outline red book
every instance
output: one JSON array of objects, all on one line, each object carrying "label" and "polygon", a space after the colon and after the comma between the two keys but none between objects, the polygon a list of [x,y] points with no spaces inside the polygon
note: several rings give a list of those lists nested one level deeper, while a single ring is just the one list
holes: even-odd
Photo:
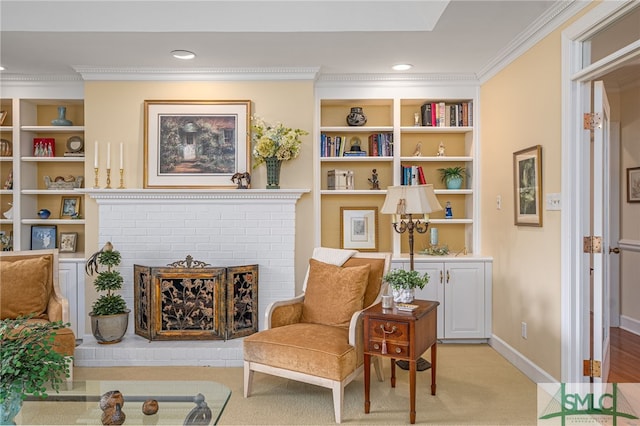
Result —
[{"label": "red book", "polygon": [[427,183],[424,175],[423,168],[422,166],[418,166],[418,181],[420,185],[426,184]]}]

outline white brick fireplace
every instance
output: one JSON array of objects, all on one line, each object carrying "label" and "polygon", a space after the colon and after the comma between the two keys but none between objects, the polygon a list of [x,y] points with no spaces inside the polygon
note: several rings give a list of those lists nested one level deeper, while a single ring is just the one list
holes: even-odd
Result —
[{"label": "white brick fireplace", "polygon": [[295,207],[297,200],[309,190],[138,190],[87,190],[88,195],[97,201],[99,213],[99,247],[110,240],[122,256],[120,271],[124,278],[123,296],[132,310],[127,334],[121,343],[110,345],[98,345],[90,334],[83,336],[83,343],[76,348],[75,365],[80,366],[189,365],[242,366],[242,338],[223,341],[149,341],[133,333],[133,265],[163,266],[191,255],[195,259],[217,266],[259,265],[258,297],[259,325],[261,330],[266,306],[273,301],[293,297],[295,290]]}]

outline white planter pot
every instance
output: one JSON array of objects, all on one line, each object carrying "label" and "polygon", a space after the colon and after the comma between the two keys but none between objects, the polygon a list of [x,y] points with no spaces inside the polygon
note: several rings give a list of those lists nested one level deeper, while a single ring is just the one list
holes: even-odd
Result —
[{"label": "white planter pot", "polygon": [[415,297],[415,289],[393,289],[392,287],[392,292],[395,303],[409,303],[413,301]]}]

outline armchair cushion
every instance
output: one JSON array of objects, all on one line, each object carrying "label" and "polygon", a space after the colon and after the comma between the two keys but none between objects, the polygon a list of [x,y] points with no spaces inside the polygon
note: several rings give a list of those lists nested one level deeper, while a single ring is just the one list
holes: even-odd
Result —
[{"label": "armchair cushion", "polygon": [[50,296],[52,270],[51,258],[43,256],[14,261],[0,261],[0,279],[2,283],[0,287],[0,318],[5,319],[34,314],[34,318],[47,319],[47,309]]},{"label": "armchair cushion", "polygon": [[320,377],[341,381],[354,370],[357,355],[355,348],[348,343],[348,329],[344,328],[317,324],[299,323],[262,331],[245,338],[244,345],[244,359],[254,362]]},{"label": "armchair cushion", "polygon": [[309,262],[309,274],[302,311],[301,322],[341,327],[347,329],[354,313],[363,308],[363,301],[371,268],[369,264],[351,267],[342,267],[318,261],[312,258]]},{"label": "armchair cushion", "polygon": [[382,277],[384,276],[386,264],[384,258],[378,258],[380,259],[372,258],[352,257],[341,266],[346,267],[351,267],[363,265],[370,265],[371,269],[369,273],[368,282],[364,296],[362,308],[367,308],[375,302],[380,293],[382,282]]}]

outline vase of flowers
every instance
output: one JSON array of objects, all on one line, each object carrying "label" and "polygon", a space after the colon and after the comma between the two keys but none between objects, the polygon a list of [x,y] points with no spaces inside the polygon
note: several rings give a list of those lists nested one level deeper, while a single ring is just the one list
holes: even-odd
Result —
[{"label": "vase of flowers", "polygon": [[301,142],[301,137],[308,134],[306,130],[289,128],[280,123],[273,125],[267,123],[261,118],[253,115],[251,124],[252,133],[254,168],[263,163],[267,165],[267,189],[280,189],[279,180],[280,170],[282,162],[297,158],[300,151]]}]

